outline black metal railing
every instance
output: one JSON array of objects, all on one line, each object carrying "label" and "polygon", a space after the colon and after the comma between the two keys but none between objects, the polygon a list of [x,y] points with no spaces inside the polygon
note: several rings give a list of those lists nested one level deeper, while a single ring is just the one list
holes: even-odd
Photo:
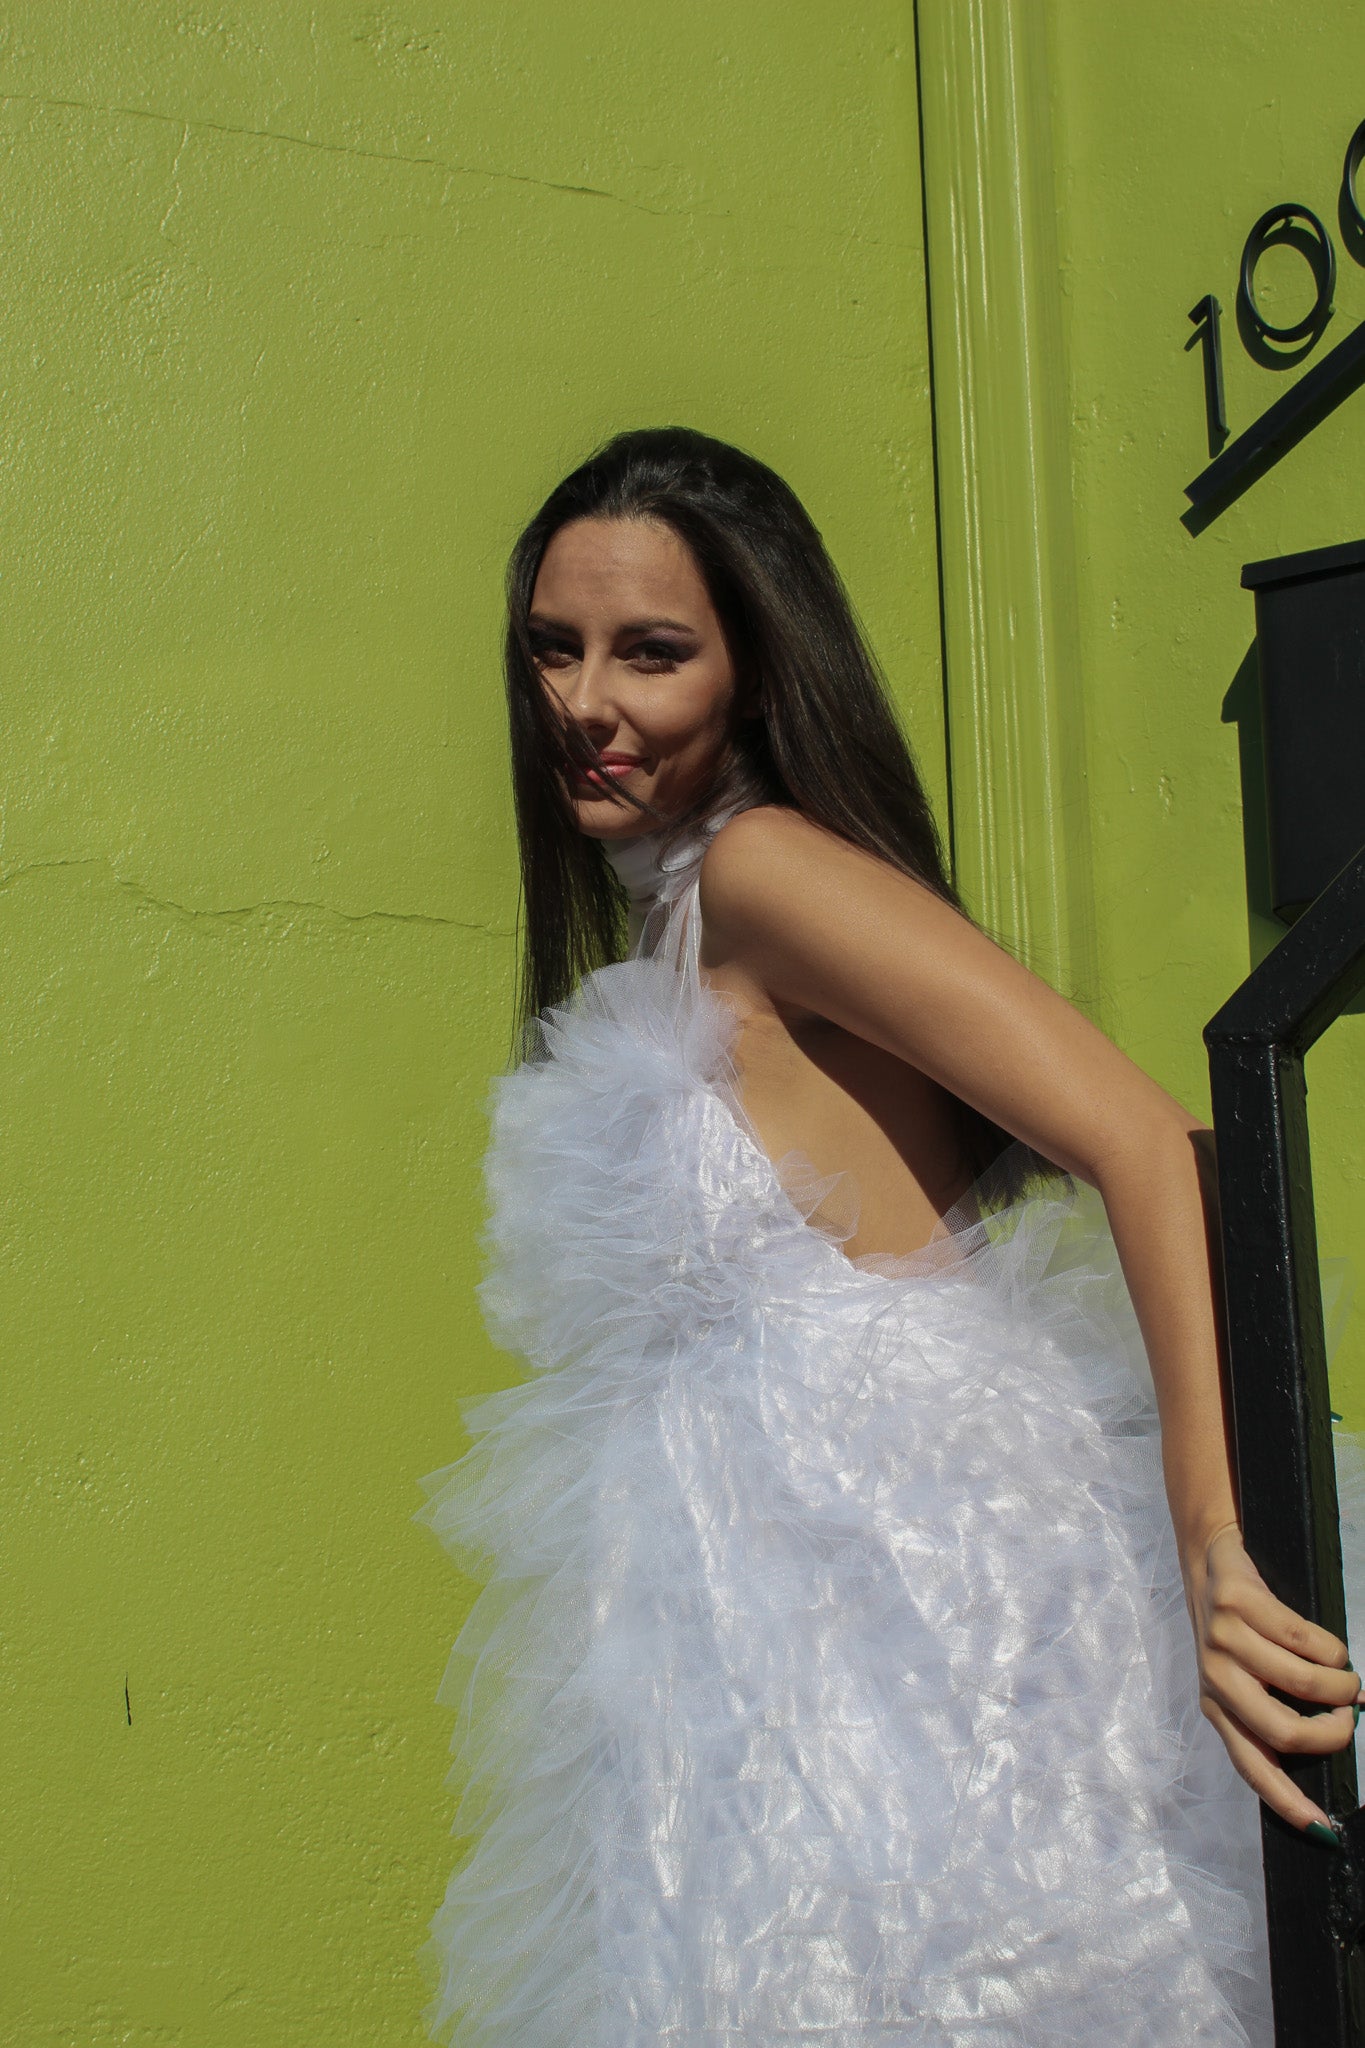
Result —
[{"label": "black metal railing", "polygon": [[[1360,849],[1206,1027],[1217,1148],[1231,1392],[1243,1529],[1248,1551],[1274,1593],[1298,1612],[1345,1638],[1346,1618],[1303,1061],[1307,1050],[1365,986],[1365,852]],[[1353,1749],[1324,1757],[1285,1757],[1284,1766],[1339,1827],[1344,1854],[1318,1846],[1262,1808],[1263,1846],[1277,2048],[1365,2048],[1365,1815],[1359,1814]]]}]

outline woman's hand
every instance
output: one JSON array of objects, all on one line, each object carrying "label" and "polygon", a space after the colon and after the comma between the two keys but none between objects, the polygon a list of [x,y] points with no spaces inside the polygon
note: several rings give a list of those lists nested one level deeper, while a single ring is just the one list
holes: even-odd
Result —
[{"label": "woman's hand", "polygon": [[[1346,1747],[1354,1735],[1353,1705],[1365,1702],[1358,1676],[1349,1668],[1347,1646],[1328,1631],[1308,1622],[1272,1595],[1245,1549],[1236,1523],[1222,1528],[1184,1564],[1186,1594],[1196,1639],[1202,1711],[1218,1731],[1239,1774],[1271,1809],[1293,1827],[1332,1826],[1327,1816],[1288,1775],[1277,1760],[1280,1755],[1328,1754]],[[1270,1695],[1270,1687],[1325,1710],[1304,1714]]]}]

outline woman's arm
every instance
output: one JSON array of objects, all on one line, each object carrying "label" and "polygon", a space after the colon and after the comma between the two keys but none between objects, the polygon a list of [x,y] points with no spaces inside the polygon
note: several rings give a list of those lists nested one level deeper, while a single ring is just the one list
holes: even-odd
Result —
[{"label": "woman's arm", "polygon": [[[1161,1424],[1164,1474],[1198,1652],[1203,1708],[1257,1794],[1294,1826],[1327,1819],[1278,1765],[1276,1753],[1330,1752],[1351,1740],[1359,1686],[1340,1641],[1275,1600],[1242,1548],[1221,1387],[1220,1294],[1208,1131],[1081,1014],[927,888],[790,811],[768,806],[741,814],[718,832],[701,867],[701,901],[709,948],[755,977],[775,1000],[808,1009],[899,1056],[1101,1193],[1150,1361]],[[1307,1717],[1269,1696],[1267,1686],[1334,1710]]]}]

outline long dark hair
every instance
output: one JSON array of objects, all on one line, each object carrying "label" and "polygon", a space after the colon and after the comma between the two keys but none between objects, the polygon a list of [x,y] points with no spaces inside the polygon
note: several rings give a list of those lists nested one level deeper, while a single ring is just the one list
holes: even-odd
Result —
[{"label": "long dark hair", "polygon": [[[772,469],[735,447],[692,430],[670,427],[619,433],[557,485],[521,535],[508,562],[505,660],[523,897],[523,954],[518,993],[518,1033],[523,1052],[535,1044],[535,1020],[547,1006],[564,1002],[583,975],[622,955],[625,929],[625,897],[597,842],[577,829],[568,792],[571,766],[590,764],[595,752],[583,734],[554,711],[536,665],[528,625],[536,579],[548,544],[558,529],[579,518],[657,520],[670,526],[691,550],[721,622],[738,675],[757,688],[762,716],[737,722],[729,762],[693,810],[668,825],[680,832],[721,807],[761,802],[788,806],[923,883],[960,911],[964,910],[946,869],[940,838],[912,756],[845,588],[814,524],[794,492]],[[1011,1135],[965,1102],[960,1105],[964,1152],[979,1176],[1010,1142]],[[642,815],[641,830],[653,830],[658,820]]]}]

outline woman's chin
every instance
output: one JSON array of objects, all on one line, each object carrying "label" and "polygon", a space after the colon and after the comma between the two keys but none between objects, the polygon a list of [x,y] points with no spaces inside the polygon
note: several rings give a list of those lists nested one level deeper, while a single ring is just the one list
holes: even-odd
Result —
[{"label": "woman's chin", "polygon": [[[626,797],[594,793],[591,785],[575,784],[569,789],[570,800],[578,829],[586,835],[602,839],[633,839],[663,828],[671,817],[680,816],[708,784],[675,777],[665,783],[663,778],[642,788],[632,787],[630,794],[638,803],[629,802]],[[637,809],[637,803],[648,804],[650,809]],[[632,776],[632,784],[642,778]]]},{"label": "woman's chin", "polygon": [[576,791],[570,798],[578,828],[584,835],[602,839],[635,838],[653,829],[656,821],[623,800]]}]

